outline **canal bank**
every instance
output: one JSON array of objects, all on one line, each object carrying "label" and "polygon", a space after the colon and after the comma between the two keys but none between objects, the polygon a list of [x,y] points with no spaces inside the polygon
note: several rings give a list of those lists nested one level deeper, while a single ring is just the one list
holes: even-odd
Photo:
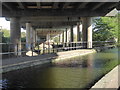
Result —
[{"label": "canal bank", "polygon": [[72,58],[86,55],[91,53],[95,53],[96,51],[93,49],[82,49],[80,50],[76,50],[61,52],[56,53],[52,54],[38,55],[40,56],[32,57],[22,57],[16,58],[6,59],[2,61],[2,67],[0,67],[0,73],[3,73],[11,71],[25,68],[34,66],[39,65],[47,64],[50,63],[54,63],[61,60],[68,59]]},{"label": "canal bank", "polygon": [[118,89],[120,85],[119,80],[118,81],[119,76],[118,72],[119,72],[120,65],[117,66],[112,70],[104,76],[94,85],[92,87],[90,90],[93,90],[97,88],[105,88],[103,89],[107,88],[106,89],[110,88],[114,88],[112,89],[117,90]]}]

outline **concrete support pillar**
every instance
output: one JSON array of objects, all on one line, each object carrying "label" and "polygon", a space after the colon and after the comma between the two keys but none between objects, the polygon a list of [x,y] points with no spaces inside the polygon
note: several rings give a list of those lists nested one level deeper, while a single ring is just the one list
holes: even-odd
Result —
[{"label": "concrete support pillar", "polygon": [[30,40],[31,36],[30,34],[31,30],[31,24],[30,23],[26,23],[26,48],[28,51],[31,50],[31,38]]},{"label": "concrete support pillar", "polygon": [[47,40],[49,43],[50,39],[50,34],[47,34],[46,38],[46,42]]},{"label": "concrete support pillar", "polygon": [[47,44],[48,53],[50,53],[50,34],[47,34],[46,38]]},{"label": "concrete support pillar", "polygon": [[71,26],[70,29],[70,42],[73,42],[74,40],[73,28],[73,26]]},{"label": "concrete support pillar", "polygon": [[36,30],[36,44],[38,41],[38,35]]},{"label": "concrete support pillar", "polygon": [[19,18],[11,18],[10,21],[10,42],[12,43],[12,47],[11,48],[13,52],[14,50],[15,54],[16,55],[21,55],[21,31],[20,27]]},{"label": "concrete support pillar", "polygon": [[83,42],[85,42],[87,43],[83,45],[86,45],[83,47],[88,48],[92,48],[92,25],[91,21],[92,21],[90,17],[83,17],[82,20],[83,27],[82,28],[82,38]]},{"label": "concrete support pillar", "polygon": [[60,44],[62,41],[62,34],[60,34]]},{"label": "concrete support pillar", "polygon": [[70,30],[68,30],[68,42],[70,42]]},{"label": "concrete support pillar", "polygon": [[36,38],[36,33],[34,28],[33,30],[33,45],[35,48]]},{"label": "concrete support pillar", "polygon": [[64,32],[63,30],[62,37],[62,43],[64,43]]},{"label": "concrete support pillar", "polygon": [[59,39],[59,44],[61,41],[61,37],[59,33],[58,37]]},{"label": "concrete support pillar", "polygon": [[80,32],[80,23],[78,21],[77,26],[77,42],[81,41]]},{"label": "concrete support pillar", "polygon": [[35,43],[37,43],[37,33],[35,29]]},{"label": "concrete support pillar", "polygon": [[30,39],[32,44],[33,42],[33,34],[34,36],[33,32],[33,29],[34,28],[30,27]]},{"label": "concrete support pillar", "polygon": [[67,39],[67,27],[65,33],[66,31],[65,35],[66,34],[65,42],[69,41]]}]

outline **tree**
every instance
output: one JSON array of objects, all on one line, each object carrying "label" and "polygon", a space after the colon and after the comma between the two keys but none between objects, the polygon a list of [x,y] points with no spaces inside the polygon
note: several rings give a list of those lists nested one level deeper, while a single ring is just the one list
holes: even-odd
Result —
[{"label": "tree", "polygon": [[2,35],[2,43],[9,43],[10,39],[10,31],[6,29],[2,29],[1,33]]},{"label": "tree", "polygon": [[25,32],[21,32],[21,42],[26,42],[26,33]]},{"label": "tree", "polygon": [[10,30],[4,29],[2,29],[2,30],[4,37],[10,37]]},{"label": "tree", "polygon": [[52,38],[55,43],[59,43],[59,37],[57,36]]},{"label": "tree", "polygon": [[113,40],[118,38],[118,16],[114,16],[116,17],[106,17],[96,18],[94,21],[93,36],[93,41],[104,41]]}]

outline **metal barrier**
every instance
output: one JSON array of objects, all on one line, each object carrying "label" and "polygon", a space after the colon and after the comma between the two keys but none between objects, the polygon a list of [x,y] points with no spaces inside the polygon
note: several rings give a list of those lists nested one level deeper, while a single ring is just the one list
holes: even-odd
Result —
[{"label": "metal barrier", "polygon": [[[34,56],[34,53],[37,53],[37,55],[50,53],[54,53],[62,51],[67,51],[71,50],[82,49],[87,48],[87,44],[90,44],[91,42],[69,42],[63,43],[45,42],[41,43],[37,42],[38,43],[30,43],[32,55],[30,56]],[[19,45],[17,44],[15,45],[11,43],[0,43],[1,46],[2,44],[2,53],[0,53],[1,56],[2,54],[3,58],[10,58],[15,57],[26,56],[26,54],[28,51],[26,47],[26,43],[21,43],[21,47],[20,48],[22,49],[19,49]],[[115,42],[107,41],[93,41],[92,44],[93,42],[93,48],[98,47],[108,46],[111,45],[115,45]],[[16,48],[16,51],[13,50],[13,48]]]}]

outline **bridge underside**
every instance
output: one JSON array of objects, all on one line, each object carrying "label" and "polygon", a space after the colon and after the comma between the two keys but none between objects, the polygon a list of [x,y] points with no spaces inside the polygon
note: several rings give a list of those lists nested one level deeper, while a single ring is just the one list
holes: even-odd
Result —
[{"label": "bridge underside", "polygon": [[[69,42],[74,42],[73,28],[75,26],[77,26],[77,41],[88,42],[85,45],[86,48],[92,48],[92,22],[91,24],[92,19],[90,18],[100,16],[104,16],[108,13],[115,8],[118,9],[120,9],[119,7],[120,3],[118,2],[2,2],[2,17],[6,17],[7,20],[10,20],[11,24],[11,43],[16,44],[20,44],[20,28],[22,27],[26,29],[26,42],[28,50],[30,50],[29,44],[32,43],[36,42],[36,37],[48,37],[49,34],[52,37],[59,34],[63,34],[63,32],[66,32],[66,37],[62,37],[67,39],[62,41],[64,42],[68,42],[67,37],[68,35],[67,30],[70,29],[70,38]],[[80,36],[80,25],[82,25],[82,36]],[[79,38],[82,37],[82,39]]]}]

